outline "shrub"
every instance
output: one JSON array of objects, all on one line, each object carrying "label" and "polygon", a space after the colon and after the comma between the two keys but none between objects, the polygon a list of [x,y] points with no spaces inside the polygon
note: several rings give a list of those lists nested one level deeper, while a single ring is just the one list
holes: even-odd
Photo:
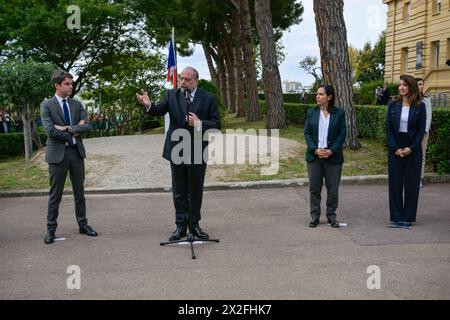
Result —
[{"label": "shrub", "polygon": [[[296,92],[298,93],[283,93],[283,102],[286,103],[301,103],[301,92]],[[315,93],[307,93],[306,96],[306,100],[307,104],[311,104],[314,103],[315,99]],[[265,98],[264,93],[260,93],[259,96],[259,100],[264,102]]]},{"label": "shrub", "polygon": [[[24,137],[23,133],[8,133],[6,134],[0,134],[0,158],[4,158],[23,155],[25,154],[24,141]],[[39,132],[40,139],[43,146],[47,138],[44,132]],[[37,147],[34,143],[33,147],[36,151]]]},{"label": "shrub", "polygon": [[447,108],[435,108],[433,111],[432,124],[430,130],[430,135],[429,144],[427,150],[427,159],[432,162],[433,171],[440,173],[438,174],[450,173],[450,110]]},{"label": "shrub", "polygon": [[[430,138],[427,153],[427,161],[431,162],[433,166],[433,170],[439,174],[450,173],[450,108],[433,108],[433,117],[430,132]],[[376,140],[384,144],[386,143],[386,133],[385,129],[387,106],[355,105],[358,138],[367,138]],[[304,125],[308,109],[316,106],[312,104],[308,105],[299,104],[285,103],[284,106],[288,123],[300,125]],[[265,103],[260,101],[261,111],[265,110]]]},{"label": "shrub", "polygon": [[[383,88],[384,84],[384,80],[378,80],[376,81],[371,81],[364,84],[359,88],[354,90],[354,100],[355,104],[360,105],[376,105],[375,91],[377,87]],[[398,84],[392,83],[387,83],[387,87],[389,92],[390,97],[397,95],[398,89]]]},{"label": "shrub", "polygon": [[385,142],[386,140],[385,124],[386,118],[387,106],[377,106],[363,105],[355,106],[356,118],[356,122],[358,133],[358,137],[363,138],[368,138],[377,140]]},{"label": "shrub", "polygon": [[226,124],[224,122],[226,112],[227,112],[226,108],[223,103],[220,97],[218,88],[216,87],[212,81],[209,81],[204,79],[200,79],[198,82],[198,86],[204,90],[210,92],[214,94],[217,105],[219,109],[222,129]]},{"label": "shrub", "polygon": [[284,103],[284,107],[286,112],[286,117],[288,124],[293,124],[304,125],[306,121],[307,111],[308,109],[316,107],[316,105],[314,104],[302,104]]}]

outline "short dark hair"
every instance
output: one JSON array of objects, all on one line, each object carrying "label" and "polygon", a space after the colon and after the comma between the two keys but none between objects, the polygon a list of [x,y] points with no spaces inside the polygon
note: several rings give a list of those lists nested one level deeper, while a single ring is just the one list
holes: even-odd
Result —
[{"label": "short dark hair", "polygon": [[59,84],[59,85],[67,78],[73,79],[73,77],[70,73],[60,69],[59,69],[55,71],[52,76],[51,83],[52,87],[55,88],[55,84]]}]

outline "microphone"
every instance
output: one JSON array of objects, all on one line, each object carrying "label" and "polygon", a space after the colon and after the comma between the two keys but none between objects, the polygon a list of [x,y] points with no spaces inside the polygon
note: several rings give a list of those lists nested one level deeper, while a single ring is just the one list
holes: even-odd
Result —
[{"label": "microphone", "polygon": [[[188,107],[190,103],[191,105],[191,101],[190,99],[191,95],[190,94],[190,90],[187,88],[181,87],[180,90],[184,93],[186,101],[186,104]],[[188,112],[186,115],[186,120],[185,118],[186,124],[189,124],[189,109]]]},{"label": "microphone", "polygon": [[184,92],[186,100],[190,100],[190,90],[186,88],[183,88],[182,86],[181,91]]}]

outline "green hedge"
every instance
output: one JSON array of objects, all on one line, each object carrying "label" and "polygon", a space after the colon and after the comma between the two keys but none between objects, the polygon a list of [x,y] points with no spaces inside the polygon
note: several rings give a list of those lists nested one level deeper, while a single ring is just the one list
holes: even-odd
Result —
[{"label": "green hedge", "polygon": [[433,166],[433,170],[439,174],[450,173],[450,108],[433,108],[432,124],[430,130],[430,137],[427,152],[427,159],[430,159]]},{"label": "green hedge", "polygon": [[[24,137],[23,133],[8,133],[6,134],[0,134],[0,158],[3,158],[23,155],[25,154],[24,143]],[[45,133],[39,132],[39,134],[42,145],[45,145],[46,137]],[[34,149],[37,149],[37,145],[33,144]]]},{"label": "green hedge", "polygon": [[[376,104],[375,91],[377,87],[383,88],[384,84],[384,80],[380,80],[376,81],[371,81],[364,84],[359,88],[355,88],[353,91],[354,100],[355,104],[359,105],[370,104]],[[398,84],[394,83],[386,83],[389,93],[390,97],[398,95]]]},{"label": "green hedge", "polygon": [[[427,162],[431,161],[434,171],[440,174],[450,173],[450,108],[433,108],[433,115],[429,143],[427,151]],[[380,106],[359,105],[355,106],[358,137],[373,139],[385,144],[386,140],[385,124],[386,118],[387,106]],[[286,112],[287,121],[289,124],[304,125],[306,120],[307,110],[316,106],[315,104],[304,104],[284,103],[284,107]],[[265,101],[260,101],[261,112],[265,114],[266,110]]]},{"label": "green hedge", "polygon": [[386,118],[387,106],[379,106],[359,105],[355,106],[356,116],[356,123],[358,132],[358,136],[362,138],[368,138],[377,140],[382,142],[386,142],[386,133],[385,128]]},{"label": "green hedge", "polygon": [[308,109],[313,108],[317,105],[302,104],[286,103],[284,103],[284,106],[288,123],[293,124],[295,124],[304,125],[306,121],[307,111]]},{"label": "green hedge", "polygon": [[[301,102],[301,93],[299,92],[297,93],[283,93],[283,101],[286,103],[295,103],[300,104]],[[314,93],[307,93],[306,95],[307,103],[314,103],[316,94]],[[265,101],[265,97],[264,93],[260,93],[259,96],[259,100]]]}]

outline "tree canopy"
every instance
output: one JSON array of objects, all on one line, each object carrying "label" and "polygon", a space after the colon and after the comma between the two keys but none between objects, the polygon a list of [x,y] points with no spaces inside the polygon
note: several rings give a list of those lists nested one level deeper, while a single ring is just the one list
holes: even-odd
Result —
[{"label": "tree canopy", "polygon": [[[26,0],[13,0],[0,2],[0,19],[3,27],[0,31],[0,39],[4,39],[0,46],[0,52],[3,57],[25,60],[30,58],[38,62],[48,62],[65,71],[71,71],[77,75],[74,84],[74,94],[80,90],[85,81],[97,74],[99,70],[106,66],[114,66],[118,56],[132,53],[150,45],[145,34],[142,29],[142,16],[136,12],[128,9],[127,1],[116,1],[112,3],[102,0],[51,1],[39,0],[33,1],[32,5]],[[72,14],[68,9],[69,5],[77,5],[80,9],[80,29],[69,29],[67,24]]]}]

